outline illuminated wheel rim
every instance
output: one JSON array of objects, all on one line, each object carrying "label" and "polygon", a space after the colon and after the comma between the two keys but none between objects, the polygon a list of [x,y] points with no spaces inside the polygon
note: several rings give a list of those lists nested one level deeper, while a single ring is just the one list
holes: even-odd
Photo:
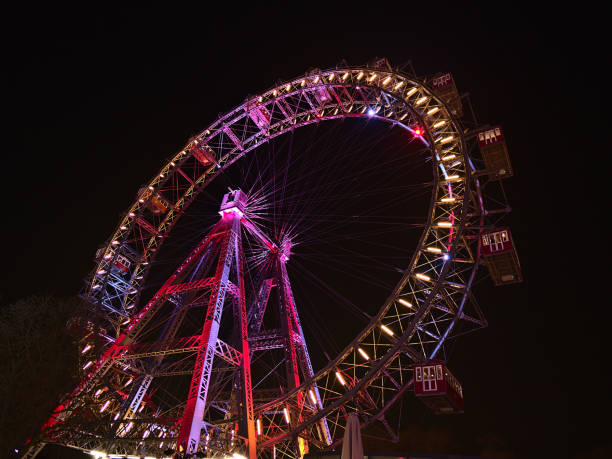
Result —
[{"label": "illuminated wheel rim", "polygon": [[[436,357],[461,319],[477,327],[485,326],[484,317],[467,312],[472,301],[470,290],[479,259],[472,225],[478,222],[479,205],[470,189],[472,165],[462,127],[445,104],[426,83],[387,68],[345,67],[313,73],[284,83],[248,100],[220,118],[191,140],[187,146],[173,157],[141,191],[98,256],[98,263],[91,276],[85,295],[93,304],[102,309],[110,324],[119,330],[133,314],[152,262],[177,221],[197,196],[222,171],[251,151],[272,139],[297,128],[322,121],[349,117],[378,118],[394,124],[421,138],[430,151],[435,170],[432,195],[427,220],[414,254],[401,279],[371,321],[353,341],[310,380],[276,400],[254,408],[256,416],[277,427],[274,434],[260,437],[258,448],[292,456],[296,437],[305,431],[315,438],[318,421],[326,418],[334,445],[341,441],[348,411],[360,411],[363,426],[378,420],[412,385],[412,364]],[[298,397],[307,398],[314,383],[318,386],[323,404],[323,410],[309,410],[302,405],[299,425],[290,427],[281,419],[284,406],[296,407]],[[127,276],[113,276],[113,267],[127,258],[135,261],[126,266]],[[415,126],[424,127],[425,133],[414,132]],[[153,201],[162,211],[155,215]],[[364,408],[364,398],[373,402]]]}]

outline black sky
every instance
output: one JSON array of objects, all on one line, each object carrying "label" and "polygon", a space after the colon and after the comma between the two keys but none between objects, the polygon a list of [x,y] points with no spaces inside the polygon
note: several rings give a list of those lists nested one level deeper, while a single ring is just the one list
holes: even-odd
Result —
[{"label": "black sky", "polygon": [[[559,226],[569,227],[582,235],[583,228],[597,240],[603,232],[586,218],[597,205],[579,200],[574,193],[585,188],[600,193],[601,168],[590,180],[583,172],[594,165],[585,142],[577,152],[571,145],[572,130],[596,103],[577,101],[588,92],[571,63],[582,47],[567,39],[566,28],[551,27],[547,16],[531,9],[405,4],[401,6],[380,2],[378,9],[359,3],[337,7],[326,4],[303,4],[297,11],[284,4],[273,8],[231,6],[223,10],[133,10],[21,12],[4,17],[5,115],[9,121],[2,166],[4,264],[0,292],[2,304],[33,293],[76,294],[91,267],[94,251],[109,235],[138,190],[187,139],[249,95],[270,87],[275,82],[302,74],[311,67],[328,68],[345,59],[351,64],[362,64],[376,56],[386,56],[395,66],[411,59],[419,75],[451,70],[461,92],[469,92],[480,122],[503,125],[516,175],[506,183],[513,212],[509,219],[524,270],[524,284],[488,290],[480,301],[491,323],[488,329],[466,338],[453,356],[454,366],[472,400],[462,421],[467,436],[486,431],[500,436],[520,457],[562,457],[607,442],[603,425],[588,421],[609,405],[609,381],[596,383],[603,390],[600,398],[585,393],[568,408],[568,388],[586,380],[580,375],[583,370],[605,381],[595,340],[586,340],[591,326],[599,336],[603,331],[601,309],[610,303],[597,300],[596,287],[581,289],[581,303],[573,299],[580,282],[560,268],[579,245],[564,238]],[[591,281],[603,280],[607,264],[599,259],[586,266],[594,271]],[[572,175],[570,183],[558,170],[563,159],[574,165],[561,173]],[[580,265],[569,269],[585,269],[584,256]]]}]

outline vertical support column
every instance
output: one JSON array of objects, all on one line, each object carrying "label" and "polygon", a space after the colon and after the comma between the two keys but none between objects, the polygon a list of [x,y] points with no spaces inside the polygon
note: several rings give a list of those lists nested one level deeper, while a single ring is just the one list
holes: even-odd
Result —
[{"label": "vertical support column", "polygon": [[[299,370],[295,338],[297,335],[295,327],[294,314],[294,307],[292,299],[290,295],[290,288],[288,284],[288,278],[282,275],[282,269],[283,264],[278,258],[277,263],[277,270],[279,302],[281,318],[280,316],[282,330],[285,337],[285,351],[287,363],[287,371],[288,389],[290,390],[300,385]],[[298,408],[295,414],[287,405],[285,408],[289,413],[289,424],[293,427],[297,425],[302,421],[302,417],[300,413],[304,404],[304,397],[301,391],[296,394]],[[294,445],[295,451],[300,451],[300,439],[296,438]]]},{"label": "vertical support column", "polygon": [[[302,367],[302,371],[305,377],[312,378],[314,373],[308,352],[305,339],[298,315],[286,267],[284,260],[279,260],[283,289],[286,289],[286,294],[290,305],[291,319],[301,342],[299,346],[300,358],[300,363]],[[322,418],[319,422],[319,426],[323,437],[323,441],[329,446],[332,441],[331,435],[326,418]],[[312,388],[316,398],[318,408],[322,410],[323,406],[318,387],[315,382]]]},{"label": "vertical support column", "polygon": [[183,414],[180,431],[177,441],[177,447],[179,455],[190,454],[197,452],[201,431],[213,361],[223,307],[232,260],[233,250],[229,250],[235,243],[236,236],[240,230],[240,219],[233,214],[223,216],[223,222],[227,225],[226,234],[221,245],[215,277],[215,281],[209,301],[200,341],[203,345],[198,351],[187,401]]},{"label": "vertical support column", "polygon": [[274,278],[270,278],[261,281],[259,291],[255,302],[248,312],[248,318],[250,326],[250,330],[255,333],[259,332],[263,323],[263,319],[267,306],[271,290],[274,284]]},{"label": "vertical support column", "polygon": [[[121,420],[131,419],[138,409],[151,384],[153,377],[149,375],[143,375],[137,378],[129,395],[123,403],[121,410]],[[159,336],[160,341],[172,339],[175,337],[186,315],[188,309],[181,301],[176,307],[168,322]],[[193,280],[199,273],[203,266],[211,264],[211,251],[214,246],[213,239],[208,235],[205,240],[207,241],[205,253],[201,256],[200,260],[195,268],[189,277],[189,280]],[[159,365],[163,360],[164,356],[158,356],[148,359],[148,370],[151,371]],[[124,435],[123,430],[126,424],[121,423],[116,430],[117,435]]]},{"label": "vertical support column", "polygon": [[[296,333],[294,315],[294,308],[288,284],[287,285],[288,278],[283,275],[283,263],[279,259],[278,263],[280,272],[279,275],[279,291],[282,329],[285,335],[285,349],[289,366],[288,365],[287,375],[290,390],[300,385],[298,362],[297,354],[294,337]],[[301,408],[301,399],[298,400]]]}]

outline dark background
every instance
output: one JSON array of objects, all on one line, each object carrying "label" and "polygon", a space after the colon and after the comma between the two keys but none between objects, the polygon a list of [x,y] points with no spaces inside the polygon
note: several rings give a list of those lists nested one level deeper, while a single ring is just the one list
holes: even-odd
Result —
[{"label": "dark background", "polygon": [[[304,3],[296,10],[286,4],[268,8],[232,6],[221,10],[35,10],[8,14],[3,18],[4,114],[8,122],[2,161],[2,208],[3,272],[0,287],[2,305],[34,293],[74,296],[91,267],[94,250],[108,237],[139,189],[188,139],[224,112],[279,80],[292,78],[312,67],[329,68],[345,58],[349,64],[362,64],[377,56],[386,56],[394,66],[411,59],[419,76],[450,70],[461,92],[469,92],[480,122],[503,125],[516,175],[506,183],[513,212],[509,219],[523,268],[524,284],[483,290],[479,300],[490,322],[489,328],[466,338],[453,355],[453,368],[469,396],[466,414],[447,420],[418,414],[411,434],[441,436],[454,432],[463,439],[450,443],[448,453],[478,453],[474,445],[489,441],[517,457],[565,457],[608,445],[605,423],[596,418],[609,409],[609,381],[605,378],[607,362],[601,349],[610,302],[598,299],[599,284],[607,278],[602,224],[595,210],[607,205],[604,184],[609,175],[599,161],[605,153],[588,140],[603,136],[604,116],[585,120],[601,108],[604,84],[583,74],[600,65],[596,48],[601,37],[593,35],[585,47],[570,22],[524,6],[490,7],[380,3],[376,8],[364,3],[342,5]],[[581,395],[569,401],[568,388],[576,388]]]}]

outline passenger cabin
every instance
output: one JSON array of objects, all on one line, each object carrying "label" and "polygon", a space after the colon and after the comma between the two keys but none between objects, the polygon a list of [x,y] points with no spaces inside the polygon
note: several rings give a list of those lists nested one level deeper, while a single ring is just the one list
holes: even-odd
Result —
[{"label": "passenger cabin", "polygon": [[[115,256],[113,251],[111,251],[105,256],[106,247],[102,247],[96,251],[95,260],[97,262],[101,261],[103,257],[108,260],[112,260],[111,270],[118,271],[122,273],[128,273],[131,265],[131,261],[126,257],[120,254],[118,254]],[[99,275],[103,275],[104,273],[100,271]]]},{"label": "passenger cabin", "polygon": [[500,125],[495,127],[478,133],[478,144],[485,166],[486,171],[488,171],[490,176],[501,179],[511,177],[513,173],[506,144],[504,138]]},{"label": "passenger cabin", "polygon": [[518,256],[515,248],[513,242],[509,228],[498,228],[482,234],[480,238],[480,252],[489,270],[490,274],[496,286],[514,283],[521,282],[522,278]]},{"label": "passenger cabin", "polygon": [[209,146],[205,145],[198,145],[193,148],[193,154],[196,159],[204,166],[208,166],[212,165],[215,161],[215,155],[213,151]]},{"label": "passenger cabin", "polygon": [[168,210],[169,204],[159,193],[154,193],[149,199],[146,204],[150,211],[157,215],[164,214]]},{"label": "passenger cabin", "polygon": [[463,114],[461,98],[456,87],[454,80],[451,73],[442,73],[444,74],[439,74],[433,77],[431,82],[434,93],[448,105],[455,116],[459,117],[463,116]]},{"label": "passenger cabin", "polygon": [[147,187],[143,187],[139,190],[138,195],[140,196],[139,200],[144,203],[147,208],[154,214],[159,215],[165,214],[170,206],[167,200],[157,192],[150,191]]},{"label": "passenger cabin", "polygon": [[414,370],[414,392],[416,397],[427,406],[436,414],[441,414],[462,413],[464,408],[462,388],[459,382],[442,361],[434,360],[415,365]]},{"label": "passenger cabin", "polygon": [[128,273],[131,264],[130,260],[125,257],[122,255],[118,254],[113,261],[113,268],[123,273]]},{"label": "passenger cabin", "polygon": [[263,105],[259,105],[259,103],[255,101],[249,102],[248,111],[249,115],[251,119],[257,126],[261,131],[266,131],[269,129],[271,121],[271,115],[267,108]]}]

